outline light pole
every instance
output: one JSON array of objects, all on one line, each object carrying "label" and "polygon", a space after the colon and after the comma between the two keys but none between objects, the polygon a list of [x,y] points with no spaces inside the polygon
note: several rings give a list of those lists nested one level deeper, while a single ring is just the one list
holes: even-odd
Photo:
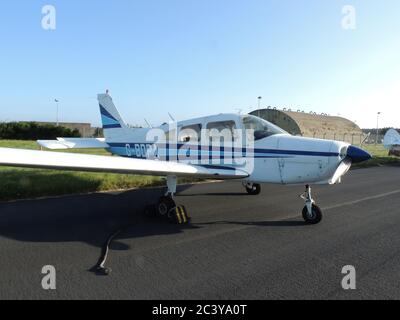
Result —
[{"label": "light pole", "polygon": [[57,99],[55,99],[56,107],[56,123],[58,127],[59,125],[59,100]]},{"label": "light pole", "polygon": [[258,117],[260,117],[260,115],[261,109],[260,111],[261,107],[261,102],[262,98],[260,95],[258,98]]},{"label": "light pole", "polygon": [[376,145],[378,144],[379,136],[379,117],[381,114],[381,112],[378,112],[377,115],[377,124],[376,139],[375,143]]}]

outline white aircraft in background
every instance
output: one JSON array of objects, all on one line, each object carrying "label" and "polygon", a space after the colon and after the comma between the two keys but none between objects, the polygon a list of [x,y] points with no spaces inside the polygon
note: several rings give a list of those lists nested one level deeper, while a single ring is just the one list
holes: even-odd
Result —
[{"label": "white aircraft in background", "polygon": [[388,130],[384,138],[384,139],[383,143],[385,148],[389,150],[390,155],[393,154],[400,153],[400,134],[395,129],[392,129]]},{"label": "white aircraft in background", "polygon": [[[242,183],[250,195],[258,195],[261,189],[260,183],[306,185],[306,191],[303,197],[305,204],[303,211],[303,219],[310,224],[320,223],[323,215],[312,197],[310,184],[333,184],[340,183],[342,178],[348,171],[353,163],[369,160],[372,156],[363,150],[344,142],[315,139],[293,136],[276,126],[255,116],[232,114],[223,114],[182,121],[173,126],[165,124],[157,128],[130,128],[125,124],[115,106],[110,95],[107,93],[98,95],[105,139],[76,139],[60,138],[54,141],[38,141],[41,146],[50,149],[65,149],[104,148],[118,157],[0,148],[0,165],[20,167],[132,174],[165,176],[167,181],[167,192],[156,204],[157,214],[167,217],[176,206],[173,196],[176,192],[178,177],[189,177],[205,179],[224,180],[233,179]],[[208,132],[225,132],[222,136],[231,134],[227,144],[215,146],[214,136]],[[160,133],[165,135],[164,141],[158,137]]]}]

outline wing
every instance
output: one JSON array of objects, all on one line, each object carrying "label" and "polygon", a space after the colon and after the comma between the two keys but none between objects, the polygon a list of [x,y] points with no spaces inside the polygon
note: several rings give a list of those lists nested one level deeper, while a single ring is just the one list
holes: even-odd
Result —
[{"label": "wing", "polygon": [[76,138],[57,138],[57,140],[38,140],[37,143],[42,147],[53,150],[74,149],[89,149],[98,148],[96,149],[108,148],[109,146],[105,141],[105,139],[100,138],[94,139],[90,138],[86,139]]},{"label": "wing", "polygon": [[210,166],[202,166],[171,162],[152,160],[135,159],[118,157],[66,153],[39,151],[18,149],[0,148],[0,165],[5,166],[33,168],[40,168],[62,170],[97,172],[104,172],[130,174],[148,175],[165,176],[170,175],[194,177],[210,179],[239,179],[249,177],[248,173],[235,168]]}]

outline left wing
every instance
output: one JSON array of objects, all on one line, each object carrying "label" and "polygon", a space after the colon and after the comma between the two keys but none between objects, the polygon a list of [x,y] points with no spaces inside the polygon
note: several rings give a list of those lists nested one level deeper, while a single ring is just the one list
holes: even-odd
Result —
[{"label": "left wing", "polygon": [[97,172],[104,172],[130,174],[165,176],[171,175],[196,177],[208,179],[239,179],[246,178],[250,175],[242,170],[228,167],[204,166],[154,160],[135,159],[119,157],[103,156],[52,152],[17,149],[0,148],[0,165],[5,166],[33,168],[40,168],[62,170]]}]

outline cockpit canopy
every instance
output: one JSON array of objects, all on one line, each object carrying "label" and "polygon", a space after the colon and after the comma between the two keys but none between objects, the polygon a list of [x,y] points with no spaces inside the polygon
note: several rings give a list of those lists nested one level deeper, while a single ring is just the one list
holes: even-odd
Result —
[{"label": "cockpit canopy", "polygon": [[251,115],[247,115],[242,117],[243,129],[246,130],[253,130],[254,132],[254,139],[255,141],[263,139],[273,135],[280,134],[288,134],[288,133],[279,127],[269,122],[257,117]]}]

